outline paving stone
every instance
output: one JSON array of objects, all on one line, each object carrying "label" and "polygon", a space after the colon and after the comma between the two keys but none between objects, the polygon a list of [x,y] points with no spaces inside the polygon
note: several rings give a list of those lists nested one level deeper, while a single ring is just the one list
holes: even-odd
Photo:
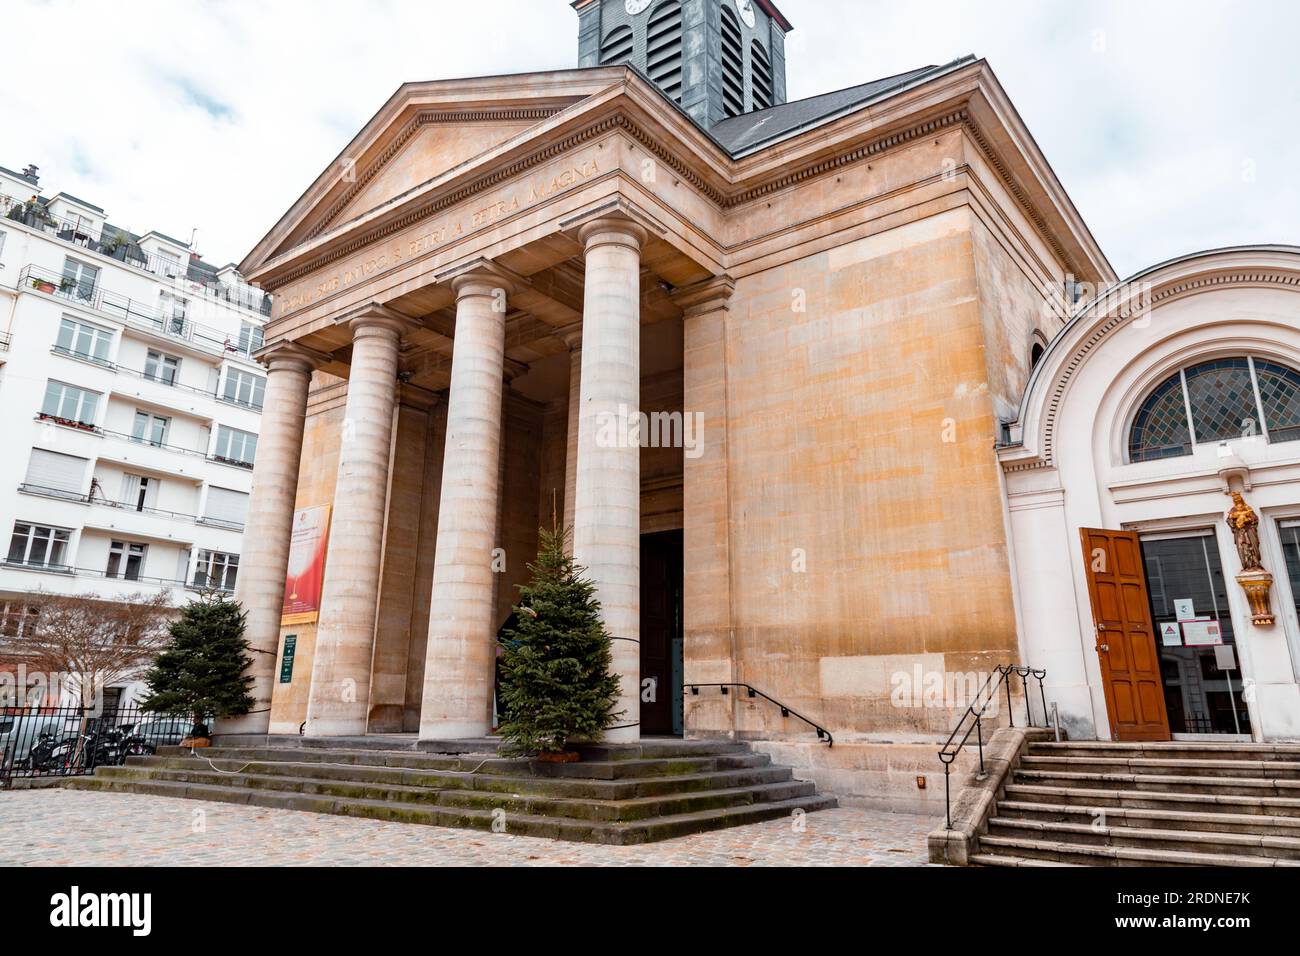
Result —
[{"label": "paving stone", "polygon": [[828,809],[804,816],[798,833],[787,818],[629,847],[570,843],[544,839],[231,804],[206,803],[149,795],[51,789],[0,793],[0,831],[12,836],[0,844],[0,865],[110,866],[133,865],[226,866],[256,865],[549,866],[926,866],[926,835],[936,822],[930,817],[852,808]]}]

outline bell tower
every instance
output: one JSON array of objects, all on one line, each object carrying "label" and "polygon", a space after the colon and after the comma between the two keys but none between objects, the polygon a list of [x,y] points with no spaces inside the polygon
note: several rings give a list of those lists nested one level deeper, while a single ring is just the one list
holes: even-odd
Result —
[{"label": "bell tower", "polygon": [[785,38],[792,27],[771,0],[572,0],[579,17],[579,66],[584,67],[629,64],[645,75],[706,129],[725,119],[786,102]]}]

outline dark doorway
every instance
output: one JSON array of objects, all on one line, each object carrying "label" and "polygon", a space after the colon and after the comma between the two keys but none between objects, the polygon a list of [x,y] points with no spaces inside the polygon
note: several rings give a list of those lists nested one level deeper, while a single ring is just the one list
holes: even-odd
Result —
[{"label": "dark doorway", "polygon": [[679,530],[641,536],[641,607],[640,624],[641,656],[641,734],[651,736],[682,736],[682,647],[683,535]]}]

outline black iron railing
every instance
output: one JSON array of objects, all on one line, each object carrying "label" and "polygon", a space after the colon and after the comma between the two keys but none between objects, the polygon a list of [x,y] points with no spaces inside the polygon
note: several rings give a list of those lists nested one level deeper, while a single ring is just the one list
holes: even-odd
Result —
[{"label": "black iron railing", "polygon": [[1029,681],[1031,677],[1037,681],[1043,714],[1043,727],[1049,725],[1043,681],[1047,671],[1021,665],[997,665],[987,678],[939,752],[939,758],[944,765],[945,786],[946,828],[952,830],[950,778],[951,766],[964,747],[972,733],[976,734],[980,768],[975,779],[982,780],[987,778],[984,759],[984,733],[983,722],[991,707],[995,706],[1004,688],[1009,726],[1016,727],[1012,695],[1012,681],[1017,676],[1021,679],[1024,699],[1026,726],[1036,726],[1033,716]]},{"label": "black iron railing", "polygon": [[683,686],[694,696],[698,696],[701,688],[720,688],[722,696],[728,696],[731,688],[743,689],[749,699],[761,698],[776,706],[784,718],[793,717],[812,727],[815,731],[819,740],[825,740],[829,746],[833,746],[833,737],[827,729],[763,692],[746,683],[691,683]]},{"label": "black iron railing", "polygon": [[97,766],[124,765],[128,756],[154,754],[159,746],[178,745],[193,730],[193,719],[189,716],[146,713],[136,705],[117,706],[111,709],[75,706],[0,706],[0,788],[11,787],[14,779],[82,775],[93,772]]}]

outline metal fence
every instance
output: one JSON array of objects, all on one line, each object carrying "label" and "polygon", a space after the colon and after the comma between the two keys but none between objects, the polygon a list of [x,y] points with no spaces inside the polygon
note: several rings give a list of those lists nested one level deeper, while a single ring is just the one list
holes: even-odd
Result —
[{"label": "metal fence", "polygon": [[75,707],[0,707],[0,788],[11,787],[14,779],[81,775],[93,772],[97,766],[124,765],[128,756],[154,754],[159,747],[179,744],[193,729],[193,719],[189,716],[147,713],[133,705],[106,709]]}]

